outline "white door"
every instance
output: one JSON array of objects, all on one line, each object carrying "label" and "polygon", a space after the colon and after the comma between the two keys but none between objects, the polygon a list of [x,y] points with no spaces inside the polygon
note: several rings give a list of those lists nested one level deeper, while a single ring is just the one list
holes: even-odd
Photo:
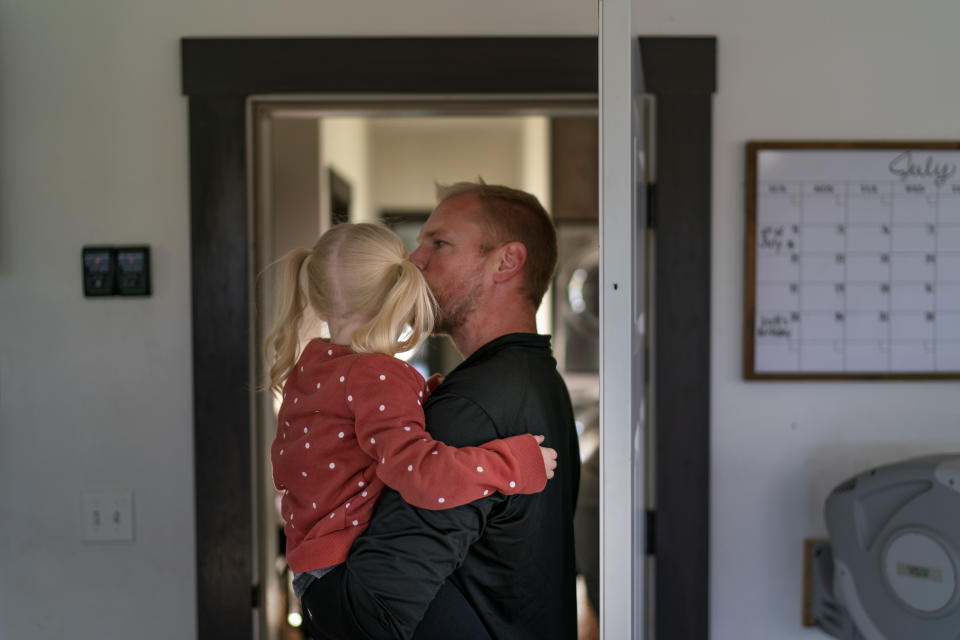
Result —
[{"label": "white door", "polygon": [[631,0],[600,0],[600,272],[601,288],[600,369],[601,405],[600,422],[601,458],[600,547],[601,559],[601,638],[608,640],[642,639],[645,632],[645,517],[645,354],[645,244],[643,110],[640,54],[632,23]]}]

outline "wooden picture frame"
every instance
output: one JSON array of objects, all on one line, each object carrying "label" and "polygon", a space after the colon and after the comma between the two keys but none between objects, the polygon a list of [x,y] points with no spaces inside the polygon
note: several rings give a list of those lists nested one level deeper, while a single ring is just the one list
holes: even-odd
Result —
[{"label": "wooden picture frame", "polygon": [[[751,141],[746,144],[746,194],[743,376],[752,380],[927,380],[960,379],[960,141]],[[830,327],[830,285],[843,306],[832,311],[835,327]],[[786,262],[785,247],[797,271],[795,276]],[[875,302],[869,293],[875,284],[878,297]],[[926,326],[916,323],[918,313]],[[927,268],[914,265],[923,260]],[[876,311],[876,323],[869,318]]]}]

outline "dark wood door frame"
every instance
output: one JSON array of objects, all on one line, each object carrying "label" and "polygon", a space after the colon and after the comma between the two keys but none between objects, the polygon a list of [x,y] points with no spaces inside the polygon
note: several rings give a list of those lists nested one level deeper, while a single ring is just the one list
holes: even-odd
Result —
[{"label": "dark wood door frame", "polygon": [[[186,38],[181,41],[183,91],[189,101],[189,134],[198,638],[251,638],[252,545],[250,404],[251,338],[248,267],[246,98],[257,94],[406,95],[525,95],[596,94],[598,86],[597,41],[593,37],[418,38]],[[707,639],[709,619],[709,500],[711,129],[712,95],[716,89],[716,40],[711,37],[640,37],[646,90],[657,97],[656,161],[658,180],[649,195],[657,229],[655,322],[657,383],[655,393],[657,514],[651,531],[657,556],[655,613],[658,638]]]}]

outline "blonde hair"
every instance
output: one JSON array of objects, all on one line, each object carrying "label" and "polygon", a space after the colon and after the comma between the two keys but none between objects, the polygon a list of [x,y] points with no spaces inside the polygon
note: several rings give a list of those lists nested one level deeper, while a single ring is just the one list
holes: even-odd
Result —
[{"label": "blonde hair", "polygon": [[[420,270],[411,262],[401,239],[383,225],[364,223],[351,224],[343,223],[333,227],[321,236],[312,249],[297,249],[290,253],[285,261],[273,328],[266,337],[265,349],[271,388],[280,389],[296,363],[299,332],[305,308],[308,303],[320,319],[370,318],[352,333],[350,346],[355,352],[391,355],[416,348],[433,330],[436,303]],[[408,324],[412,330],[406,339],[400,338]]]}]

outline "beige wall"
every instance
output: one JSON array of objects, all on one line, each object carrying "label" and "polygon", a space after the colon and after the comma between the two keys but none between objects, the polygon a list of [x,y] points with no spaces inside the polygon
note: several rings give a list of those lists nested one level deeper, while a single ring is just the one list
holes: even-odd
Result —
[{"label": "beige wall", "polygon": [[[351,185],[351,215],[353,220],[360,221],[372,220],[374,216],[371,210],[371,164],[370,119],[358,117],[324,117],[320,122],[320,139],[322,164],[320,181],[326,194],[328,187],[327,169],[332,168]],[[329,221],[329,199],[324,196],[322,205],[324,209],[324,222]]]},{"label": "beige wall", "polygon": [[[269,5],[251,0],[90,1],[81,3],[0,0],[0,340],[0,638],[104,638],[195,638],[195,611],[187,106],[180,92],[178,38],[190,35],[582,35],[596,32],[597,3],[578,0],[516,2],[449,0],[338,2],[287,0]],[[636,5],[637,30],[646,34],[703,34],[719,36],[718,93],[715,101],[713,305],[712,639],[717,640],[796,640],[822,636],[799,628],[801,537],[822,532],[819,508],[830,485],[865,466],[919,452],[958,447],[955,383],[745,383],[739,378],[743,243],[743,142],[749,138],[956,138],[960,86],[954,80],[960,5],[934,0],[904,5],[888,0],[773,2],[757,0],[647,0]],[[80,293],[79,252],[84,243],[149,243],[153,250],[154,295],[142,300],[87,300]],[[93,546],[80,542],[80,492],[105,488],[135,491],[135,543]]]},{"label": "beige wall", "polygon": [[483,177],[487,182],[497,184],[519,184],[521,179],[522,153],[522,120],[516,118],[489,120],[442,118],[421,121],[404,118],[372,121],[372,159],[373,208],[376,213],[385,210],[431,210],[436,201],[434,183],[446,184]]}]

